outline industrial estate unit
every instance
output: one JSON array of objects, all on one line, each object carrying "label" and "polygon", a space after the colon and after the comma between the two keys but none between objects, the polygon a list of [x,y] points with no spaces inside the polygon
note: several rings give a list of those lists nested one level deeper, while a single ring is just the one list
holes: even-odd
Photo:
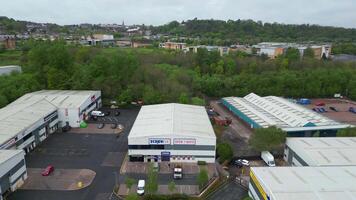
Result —
[{"label": "industrial estate unit", "polygon": [[13,192],[14,191],[22,185],[27,178],[27,173],[23,150],[0,150],[0,200],[4,199],[3,198],[3,195],[9,192]]},{"label": "industrial estate unit", "polygon": [[252,167],[250,173],[249,195],[255,200],[295,200],[299,199],[318,200],[330,200],[334,199],[351,200],[356,199],[356,166],[349,166],[347,167]]},{"label": "industrial estate unit", "polygon": [[132,128],[128,137],[128,142],[129,148],[128,153],[130,161],[153,162],[169,161],[172,162],[190,162],[205,161],[209,163],[215,163],[216,137],[207,113],[204,107],[200,106],[177,104],[160,104],[158,105],[143,106],[140,111]]},{"label": "industrial estate unit", "polygon": [[12,73],[17,72],[15,73],[20,73],[22,72],[22,68],[19,66],[12,65],[8,66],[0,66],[0,76],[3,75],[10,75]]},{"label": "industrial estate unit", "polygon": [[74,127],[79,127],[80,122],[87,117],[89,112],[101,106],[101,91],[49,91],[45,90],[32,93],[26,94],[4,108],[0,109],[0,149],[22,149],[26,152],[30,151],[38,144],[44,140],[50,134],[56,131],[57,129],[67,125]]},{"label": "industrial estate unit", "polygon": [[311,137],[309,138],[287,138],[284,154],[284,158],[290,165],[295,166],[356,166],[356,138],[349,137],[345,137],[317,138]]},{"label": "industrial estate unit", "polygon": [[232,112],[246,123],[252,128],[265,128],[275,126],[287,132],[289,136],[313,136],[313,134],[318,133],[322,136],[335,136],[337,131],[337,130],[349,127],[352,125],[337,122],[330,119],[304,107],[286,99],[279,97],[273,96],[261,97],[253,93],[252,93],[242,98],[232,97],[223,98],[222,103]]}]

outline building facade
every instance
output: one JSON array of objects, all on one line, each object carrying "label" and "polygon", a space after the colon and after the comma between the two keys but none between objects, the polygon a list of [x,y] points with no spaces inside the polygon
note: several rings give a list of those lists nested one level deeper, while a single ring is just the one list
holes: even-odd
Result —
[{"label": "building facade", "polygon": [[27,178],[27,173],[25,161],[24,156],[24,152],[21,150],[0,150],[0,200],[2,200],[4,196],[5,195],[9,193],[14,191],[23,185],[24,182]]},{"label": "building facade", "polygon": [[211,124],[204,107],[200,106],[185,105],[179,104],[162,104],[158,105],[143,106],[140,111],[137,117],[128,137],[128,154],[131,162],[193,162],[204,161],[210,163],[216,162],[215,161],[216,137]]}]

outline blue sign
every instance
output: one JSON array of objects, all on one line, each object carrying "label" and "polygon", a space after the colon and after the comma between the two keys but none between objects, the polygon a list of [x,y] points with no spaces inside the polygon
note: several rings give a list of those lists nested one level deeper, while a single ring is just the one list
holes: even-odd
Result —
[{"label": "blue sign", "polygon": [[163,157],[164,156],[170,156],[172,154],[169,152],[161,152],[161,156]]}]

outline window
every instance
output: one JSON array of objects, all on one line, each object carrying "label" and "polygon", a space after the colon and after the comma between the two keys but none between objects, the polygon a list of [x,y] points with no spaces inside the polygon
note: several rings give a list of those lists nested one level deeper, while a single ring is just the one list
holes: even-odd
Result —
[{"label": "window", "polygon": [[164,146],[165,145],[129,145],[129,149],[165,149]]}]

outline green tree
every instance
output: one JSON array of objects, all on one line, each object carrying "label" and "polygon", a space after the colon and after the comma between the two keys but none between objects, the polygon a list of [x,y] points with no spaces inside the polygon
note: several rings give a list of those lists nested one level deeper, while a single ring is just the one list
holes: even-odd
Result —
[{"label": "green tree", "polygon": [[356,129],[354,126],[353,128],[349,128],[343,129],[338,130],[337,135],[337,137],[356,137]]},{"label": "green tree", "polygon": [[205,100],[201,98],[197,97],[193,97],[191,100],[191,101],[193,105],[205,106]]},{"label": "green tree", "polygon": [[227,160],[231,160],[233,156],[233,150],[231,146],[229,145],[231,144],[225,143],[221,143],[217,145],[217,153],[219,156],[219,162],[221,163]]},{"label": "green tree", "polygon": [[189,98],[187,94],[185,93],[181,93],[179,97],[179,103],[184,104],[188,104],[189,102]]},{"label": "green tree", "polygon": [[314,52],[312,48],[308,48],[304,50],[304,54],[303,57],[306,58],[315,58],[315,56]]},{"label": "green tree", "polygon": [[174,181],[171,181],[168,185],[168,189],[172,194],[176,189],[176,185]]},{"label": "green tree", "polygon": [[8,101],[5,95],[0,94],[0,108],[1,108],[7,105],[8,103]]},{"label": "green tree", "polygon": [[152,163],[149,164],[147,179],[149,180],[147,180],[146,189],[148,193],[149,194],[153,194],[157,192],[158,188],[158,175],[156,171],[155,171]]},{"label": "green tree", "polygon": [[126,187],[130,190],[133,185],[134,183],[135,185],[136,180],[132,178],[126,177],[125,179],[125,183]]},{"label": "green tree", "polygon": [[300,53],[298,49],[294,48],[289,48],[286,50],[286,54],[285,57],[290,61],[296,61],[300,59]]},{"label": "green tree", "polygon": [[200,189],[202,189],[207,183],[209,179],[208,173],[206,169],[200,169],[200,171],[197,177],[197,182],[199,186]]},{"label": "green tree", "polygon": [[250,140],[250,144],[252,148],[258,151],[271,151],[277,148],[283,144],[285,142],[286,138],[286,132],[285,132],[278,128],[274,127],[270,127],[268,128],[261,128],[255,129],[255,130]]}]

